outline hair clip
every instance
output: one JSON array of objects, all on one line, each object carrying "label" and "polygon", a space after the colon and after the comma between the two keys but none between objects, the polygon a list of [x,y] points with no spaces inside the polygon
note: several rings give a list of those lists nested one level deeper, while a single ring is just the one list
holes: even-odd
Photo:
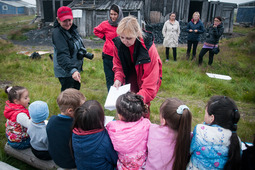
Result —
[{"label": "hair clip", "polygon": [[178,114],[183,114],[183,110],[185,109],[189,110],[189,108],[185,105],[180,105],[176,111]]},{"label": "hair clip", "polygon": [[9,92],[12,88],[12,86],[8,87],[6,90],[9,94]]}]

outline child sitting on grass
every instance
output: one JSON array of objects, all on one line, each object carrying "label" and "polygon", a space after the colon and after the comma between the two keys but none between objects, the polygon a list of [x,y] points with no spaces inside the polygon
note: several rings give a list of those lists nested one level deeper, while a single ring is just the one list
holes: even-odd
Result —
[{"label": "child sitting on grass", "polygon": [[164,169],[171,170],[171,169],[176,170],[185,170],[188,163],[190,154],[189,154],[191,138],[190,136],[191,132],[191,127],[192,115],[187,106],[183,104],[183,102],[175,98],[169,98],[161,105],[160,110],[160,117],[161,125],[151,124],[149,132],[148,141],[147,148],[148,146],[148,157],[146,161],[146,170]]},{"label": "child sitting on grass", "polygon": [[241,163],[241,147],[239,139],[237,135],[237,124],[240,118],[240,115],[237,106],[233,100],[225,96],[212,96],[207,105],[205,111],[204,124],[199,124],[194,128],[190,151],[191,153],[191,158],[187,168],[188,169],[236,169],[240,169]]},{"label": "child sitting on grass", "polygon": [[119,118],[120,119],[116,121],[112,121],[107,124],[106,128],[112,141],[114,148],[118,152],[118,156],[117,169],[139,169],[144,168],[145,161],[147,157],[147,145],[148,135],[150,124],[150,120],[142,116],[148,112],[148,108],[143,101],[142,96],[136,94],[134,93],[128,92],[118,97],[116,104],[117,113]]},{"label": "child sitting on grass", "polygon": [[6,135],[8,139],[8,144],[12,147],[16,149],[25,149],[30,147],[30,139],[28,134],[27,133],[27,127],[29,126],[30,120],[30,116],[27,108],[30,100],[28,90],[24,87],[18,86],[14,86],[12,87],[6,86],[5,91],[8,95],[8,99],[5,106],[4,115],[7,119],[6,124]]},{"label": "child sitting on grass", "polygon": [[77,169],[93,169],[112,170],[116,168],[118,156],[116,152],[113,148],[111,140],[104,126],[104,120],[105,118],[103,109],[99,102],[94,100],[87,101],[80,107],[75,111],[74,118],[72,140],[72,145]]},{"label": "child sitting on grass", "polygon": [[46,125],[44,121],[48,118],[49,114],[49,111],[47,103],[42,101],[36,101],[32,103],[31,103],[29,107],[29,111],[31,118],[30,125],[29,125],[27,133],[29,134],[31,140],[30,141],[32,153],[38,158],[44,160],[51,160],[51,156],[49,155],[48,148],[48,140],[46,130]]},{"label": "child sitting on grass", "polygon": [[70,143],[71,139],[72,131],[73,116],[76,109],[82,105],[85,101],[85,97],[84,96],[80,91],[75,89],[69,88],[60,93],[60,94],[57,99],[57,103],[59,107],[61,113],[57,115],[54,115],[50,118],[46,128],[48,138],[49,146],[49,152],[53,160],[58,166],[62,168],[69,169],[76,168],[75,161],[73,158],[70,148]]}]

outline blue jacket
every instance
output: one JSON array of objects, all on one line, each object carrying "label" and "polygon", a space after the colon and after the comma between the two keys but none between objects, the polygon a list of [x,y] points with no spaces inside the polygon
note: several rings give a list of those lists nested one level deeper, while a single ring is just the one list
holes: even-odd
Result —
[{"label": "blue jacket", "polygon": [[229,129],[225,129],[217,125],[210,125],[210,126],[203,124],[198,124],[194,129],[193,133],[193,137],[191,143],[190,151],[191,155],[190,161],[187,167],[187,170],[198,169],[204,170],[208,169],[212,170],[223,169],[228,159],[228,154],[230,142],[230,140],[232,133]]},{"label": "blue jacket", "polygon": [[74,154],[75,160],[77,167],[78,170],[93,170],[91,169],[100,170],[110,170],[114,169],[115,166],[116,168],[118,158],[117,154],[113,147],[111,140],[106,130],[97,133],[86,135],[78,135],[74,133],[72,135],[72,143]]},{"label": "blue jacket", "polygon": [[[187,26],[188,38],[187,40],[190,41],[200,41],[200,34],[204,33],[204,27],[202,22],[201,21],[200,19],[195,25],[192,21],[189,22]],[[189,31],[191,28],[193,31],[193,32],[190,32]],[[194,31],[195,30],[198,30],[198,32],[194,32]]]},{"label": "blue jacket", "polygon": [[71,28],[68,31],[62,28],[58,22],[57,23],[57,19],[54,24],[54,29],[52,35],[52,40],[54,48],[54,58],[53,56],[54,69],[55,77],[71,77],[74,72],[77,71],[81,72],[82,71],[83,59],[81,60],[77,59],[77,53],[80,48],[83,47],[82,39],[80,35],[78,34],[77,30],[77,26],[73,24]]}]

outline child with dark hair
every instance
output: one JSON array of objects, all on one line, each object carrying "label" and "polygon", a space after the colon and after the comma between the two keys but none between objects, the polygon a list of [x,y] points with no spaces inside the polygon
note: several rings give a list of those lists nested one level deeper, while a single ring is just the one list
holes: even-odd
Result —
[{"label": "child with dark hair", "polygon": [[27,108],[30,100],[28,90],[24,87],[18,86],[14,86],[12,87],[6,86],[5,91],[8,95],[8,99],[5,106],[4,115],[7,119],[6,124],[6,135],[8,139],[8,144],[12,147],[16,149],[25,149],[29,147],[30,147],[30,139],[28,134],[27,133],[27,129],[29,125],[30,121],[30,117],[29,112]]},{"label": "child with dark hair", "polygon": [[191,150],[191,158],[189,163],[186,169],[225,169],[229,170],[236,169],[240,169],[241,161],[241,147],[239,139],[237,135],[237,124],[240,118],[240,115],[237,106],[233,100],[225,96],[214,96],[210,98],[205,110],[204,124],[198,124],[194,129],[190,152]]},{"label": "child with dark hair", "polygon": [[76,110],[74,114],[73,130],[72,139],[72,146],[77,169],[99,169],[112,170],[116,167],[117,163],[118,156],[116,152],[113,148],[112,143],[106,130],[104,127],[104,118],[105,118],[103,109],[99,102],[95,100],[88,100]]},{"label": "child with dark hair", "polygon": [[51,116],[46,127],[46,130],[48,138],[48,150],[54,162],[60,167],[65,169],[69,169],[76,168],[75,160],[73,158],[70,147],[70,143],[72,136],[72,131],[73,117],[76,109],[82,105],[85,101],[86,99],[84,95],[78,90],[71,88],[69,88],[60,93],[60,94],[57,99],[57,103],[59,107],[61,113],[60,114]]},{"label": "child with dark hair", "polygon": [[183,104],[183,102],[175,98],[169,98],[161,105],[160,110],[160,119],[161,125],[151,124],[149,132],[148,141],[147,148],[148,146],[148,157],[146,161],[146,170],[162,169],[185,170],[189,160],[189,153],[191,138],[190,139],[191,129],[191,125],[192,115],[187,106]]},{"label": "child with dark hair", "polygon": [[107,124],[106,128],[112,141],[114,148],[118,153],[118,157],[117,168],[120,169],[140,169],[144,167],[147,156],[147,145],[148,135],[150,124],[149,119],[143,117],[148,111],[148,107],[144,104],[142,96],[136,94],[134,93],[128,92],[122,95],[117,99],[116,106],[118,116],[120,120],[112,121]]}]

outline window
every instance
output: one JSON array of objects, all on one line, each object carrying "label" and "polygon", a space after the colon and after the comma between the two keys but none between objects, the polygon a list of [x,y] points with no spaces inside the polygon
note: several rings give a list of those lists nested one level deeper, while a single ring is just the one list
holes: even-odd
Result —
[{"label": "window", "polygon": [[2,8],[2,10],[8,10],[8,6],[7,5],[3,5]]}]

